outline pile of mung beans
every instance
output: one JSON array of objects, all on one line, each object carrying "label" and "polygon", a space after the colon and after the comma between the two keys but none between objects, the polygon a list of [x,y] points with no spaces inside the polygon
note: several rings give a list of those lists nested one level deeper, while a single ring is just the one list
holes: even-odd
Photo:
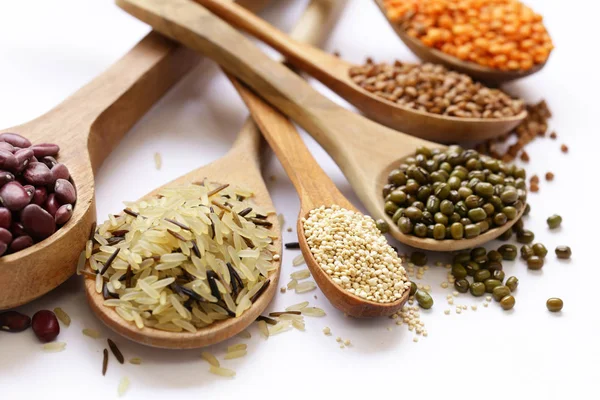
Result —
[{"label": "pile of mung beans", "polygon": [[356,84],[378,96],[404,107],[434,114],[462,118],[485,118],[490,119],[516,116],[524,110],[524,101],[520,99],[513,99],[501,90],[488,88],[464,74],[448,70],[443,66],[429,63],[421,64],[407,64],[397,61],[393,64],[382,63],[374,64],[369,58],[365,65],[352,67],[349,72],[352,79]]},{"label": "pile of mung beans", "polygon": [[475,63],[487,67],[502,70],[528,70],[546,61],[554,47],[551,39],[542,21],[542,16],[517,0],[427,0],[384,0],[388,19],[401,24],[407,34],[418,39],[425,45],[442,51],[461,60]]},{"label": "pile of mung beans", "polygon": [[416,150],[415,156],[406,158],[403,163],[389,173],[388,182],[383,188],[384,208],[386,213],[404,234],[439,240],[473,238],[491,229],[502,226],[515,219],[524,208],[527,195],[524,169],[504,163],[485,155],[480,155],[476,150],[465,150],[458,146],[450,146],[447,150],[431,149],[423,146]]},{"label": "pile of mung beans", "polygon": [[53,234],[57,228],[68,222],[72,215],[77,197],[75,187],[71,182],[68,167],[56,160],[59,150],[59,145],[47,143],[33,145],[27,138],[14,133],[0,133],[0,256],[7,253],[14,253],[31,246]]}]

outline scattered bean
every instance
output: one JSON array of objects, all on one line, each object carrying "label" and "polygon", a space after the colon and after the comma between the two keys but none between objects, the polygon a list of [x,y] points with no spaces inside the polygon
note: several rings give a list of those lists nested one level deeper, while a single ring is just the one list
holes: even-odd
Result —
[{"label": "scattered bean", "polygon": [[52,341],[57,337],[60,332],[60,326],[57,319],[55,315],[52,311],[46,310],[42,310],[33,315],[32,322],[32,328],[34,332],[37,337],[41,342],[46,343]]},{"label": "scattered bean", "polygon": [[558,298],[549,298],[547,301],[546,305],[548,310],[552,312],[557,312],[561,311],[563,307],[563,303],[562,299]]},{"label": "scattered bean", "polygon": [[557,246],[555,250],[555,253],[559,259],[568,259],[572,256],[572,252],[569,246]]}]

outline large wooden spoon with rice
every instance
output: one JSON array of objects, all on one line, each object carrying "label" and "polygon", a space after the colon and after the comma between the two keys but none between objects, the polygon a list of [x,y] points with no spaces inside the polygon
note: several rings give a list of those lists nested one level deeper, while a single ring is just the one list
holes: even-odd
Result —
[{"label": "large wooden spoon with rice", "polygon": [[[194,332],[171,332],[150,327],[138,328],[135,323],[126,321],[113,308],[104,305],[105,300],[102,294],[97,292],[95,279],[85,279],[85,288],[87,299],[94,313],[108,326],[116,332],[138,343],[155,347],[178,349],[198,348],[223,341],[239,333],[253,323],[269,304],[277,290],[280,268],[280,258],[274,257],[267,287],[241,316],[217,321]],[[230,151],[222,158],[206,166],[193,171],[149,193],[145,198],[155,196],[160,190],[189,184],[207,179],[212,182],[226,183],[233,187],[249,188],[254,193],[253,202],[263,210],[275,210],[261,174],[260,163],[261,134],[252,119],[248,119],[244,125]],[[321,41],[323,28],[328,26],[327,21],[334,8],[331,1],[312,0],[292,33],[297,39],[315,42]],[[273,211],[265,220],[272,224],[270,230],[280,236],[280,227]],[[271,247],[281,254],[281,238],[273,241]]]}]

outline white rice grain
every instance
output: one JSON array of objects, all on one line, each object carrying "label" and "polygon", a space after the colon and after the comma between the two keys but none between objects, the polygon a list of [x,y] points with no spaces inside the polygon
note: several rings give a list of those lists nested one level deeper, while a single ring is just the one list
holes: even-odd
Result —
[{"label": "white rice grain", "polygon": [[212,366],[216,367],[220,367],[220,363],[218,360],[212,353],[206,351],[201,353],[201,357],[205,360]]},{"label": "white rice grain", "polygon": [[299,266],[303,264],[305,264],[305,260],[302,254],[300,254],[293,259],[292,264],[294,266]]},{"label": "white rice grain", "polygon": [[234,377],[237,373],[233,370],[226,368],[211,366],[209,370],[212,373],[219,376],[226,377]]},{"label": "white rice grain", "polygon": [[309,301],[306,301],[296,304],[290,306],[285,309],[287,311],[300,311],[309,305]]},{"label": "white rice grain", "polygon": [[307,307],[303,309],[302,310],[302,315],[314,317],[321,317],[326,315],[325,311],[317,307]]},{"label": "white rice grain", "polygon": [[121,397],[125,394],[128,389],[130,385],[130,381],[128,377],[124,376],[120,381],[118,387],[118,393],[119,397]]},{"label": "white rice grain", "polygon": [[47,343],[43,345],[43,350],[46,352],[60,352],[64,351],[66,347],[66,343],[62,342],[50,342],[52,343]]},{"label": "white rice grain", "polygon": [[317,287],[314,281],[307,281],[307,282],[303,282],[296,285],[295,290],[297,294],[305,293],[313,290]]},{"label": "white rice grain", "polygon": [[290,276],[293,279],[297,280],[301,280],[309,278],[311,275],[310,271],[308,269],[304,269],[304,270],[297,271],[292,273]]}]

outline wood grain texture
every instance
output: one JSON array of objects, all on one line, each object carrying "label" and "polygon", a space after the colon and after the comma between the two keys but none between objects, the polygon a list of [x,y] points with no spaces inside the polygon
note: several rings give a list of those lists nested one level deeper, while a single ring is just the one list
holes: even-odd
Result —
[{"label": "wood grain texture", "polygon": [[530,70],[503,71],[483,66],[472,62],[464,61],[436,49],[424,45],[421,40],[408,35],[401,25],[388,20],[383,0],[374,0],[384,17],[405,45],[419,58],[424,61],[443,65],[450,69],[466,74],[479,81],[495,86],[531,75],[539,71],[545,66],[546,62],[534,65]]},{"label": "wood grain texture", "polygon": [[[173,333],[146,327],[140,331],[135,325],[124,320],[111,308],[103,306],[103,296],[95,292],[95,281],[86,278],[85,287],[86,296],[94,313],[109,327],[116,332],[132,340],[145,345],[162,348],[185,349],[202,347],[220,342],[236,335],[253,323],[269,304],[277,291],[281,266],[281,261],[274,262],[276,269],[269,273],[270,285],[254,304],[240,317],[219,321],[194,333],[183,332]],[[254,201],[263,208],[270,210],[274,208],[260,170],[260,150],[261,136],[255,123],[250,117],[244,125],[230,151],[222,158],[206,166],[193,171],[169,183],[164,186],[180,186],[207,178],[211,181],[226,183],[252,189],[255,194]],[[325,23],[331,18],[332,7],[322,7],[323,0],[312,0],[298,22],[292,33],[296,38],[319,43],[325,33]],[[273,224],[272,230],[280,234],[281,230],[276,215],[272,213],[267,220]],[[280,238],[273,242],[280,255],[282,252],[282,243]],[[160,187],[149,193],[145,197],[155,196]]]},{"label": "wood grain texture", "polygon": [[355,212],[359,212],[343,195],[320,167],[307,148],[292,123],[286,118],[263,101],[230,75],[232,82],[246,104],[264,136],[278,158],[297,191],[300,198],[301,205],[297,222],[297,231],[301,250],[307,265],[313,277],[327,299],[339,310],[352,317],[363,318],[389,316],[399,311],[408,299],[408,290],[402,298],[394,302],[388,303],[379,303],[365,300],[350,293],[335,283],[331,279],[314,258],[308,245],[304,233],[302,218],[308,216],[309,211],[322,206],[329,207],[336,205]]},{"label": "wood grain texture", "polygon": [[444,143],[452,143],[468,141],[481,141],[500,136],[509,132],[521,122],[528,114],[524,109],[518,116],[494,119],[480,118],[461,118],[434,114],[412,109],[380,97],[355,84],[350,77],[349,71],[354,65],[307,44],[294,40],[259,17],[248,12],[235,4],[221,0],[195,0],[220,17],[268,44],[288,58],[290,64],[299,69],[305,71],[320,81],[360,110],[371,119],[389,127],[428,140]]},{"label": "wood grain texture", "polygon": [[94,195],[94,173],[106,157],[131,127],[155,102],[197,62],[198,56],[189,50],[152,31],[120,60],[99,76],[49,112],[28,123],[0,131],[18,133],[30,139],[32,143],[53,142],[60,146],[59,160],[68,166],[79,196],[71,220],[49,238],[27,249],[0,258],[0,309],[11,308],[28,302],[46,293],[59,285],[74,273],[79,254],[83,249],[92,224],[96,218]]},{"label": "wood grain texture", "polygon": [[[269,103],[296,122],[312,135],[334,160],[343,172],[362,202],[374,218],[389,218],[383,211],[384,202],[381,193],[381,188],[386,182],[387,173],[408,156],[413,155],[417,147],[444,148],[441,145],[401,133],[374,122],[339,106],[313,89],[301,78],[284,66],[272,60],[241,34],[202,7],[190,0],[117,0],[117,4],[136,17],[149,24],[155,29],[189,47],[203,53],[217,62],[228,72],[242,81]],[[391,233],[396,239],[410,246],[437,251],[459,250],[474,247],[498,236],[508,229],[514,221],[500,228],[495,228],[476,238],[467,240],[430,241],[403,234],[391,223]]]},{"label": "wood grain texture", "polygon": [[[102,295],[95,292],[95,279],[85,279],[85,288],[86,296],[92,310],[109,328],[135,342],[154,347],[178,349],[198,348],[219,342],[234,336],[246,328],[260,315],[270,302],[277,290],[281,265],[279,261],[274,262],[276,269],[268,274],[271,282],[268,288],[246,312],[238,318],[231,318],[213,323],[207,327],[199,329],[196,333],[183,332],[173,333],[146,327],[140,330],[135,325],[124,320],[111,308],[103,305],[104,300]],[[206,166],[193,171],[168,183],[162,187],[180,186],[207,179],[212,182],[228,183],[233,186],[250,188],[255,192],[254,203],[267,210],[275,210],[260,171],[260,143],[261,137],[255,124],[249,119],[239,134],[232,148],[225,156]],[[276,215],[272,214],[266,219],[273,224],[271,230],[280,234],[280,227]],[[280,237],[272,243],[281,255],[282,249]],[[161,188],[157,188],[144,197],[153,197]]]}]

